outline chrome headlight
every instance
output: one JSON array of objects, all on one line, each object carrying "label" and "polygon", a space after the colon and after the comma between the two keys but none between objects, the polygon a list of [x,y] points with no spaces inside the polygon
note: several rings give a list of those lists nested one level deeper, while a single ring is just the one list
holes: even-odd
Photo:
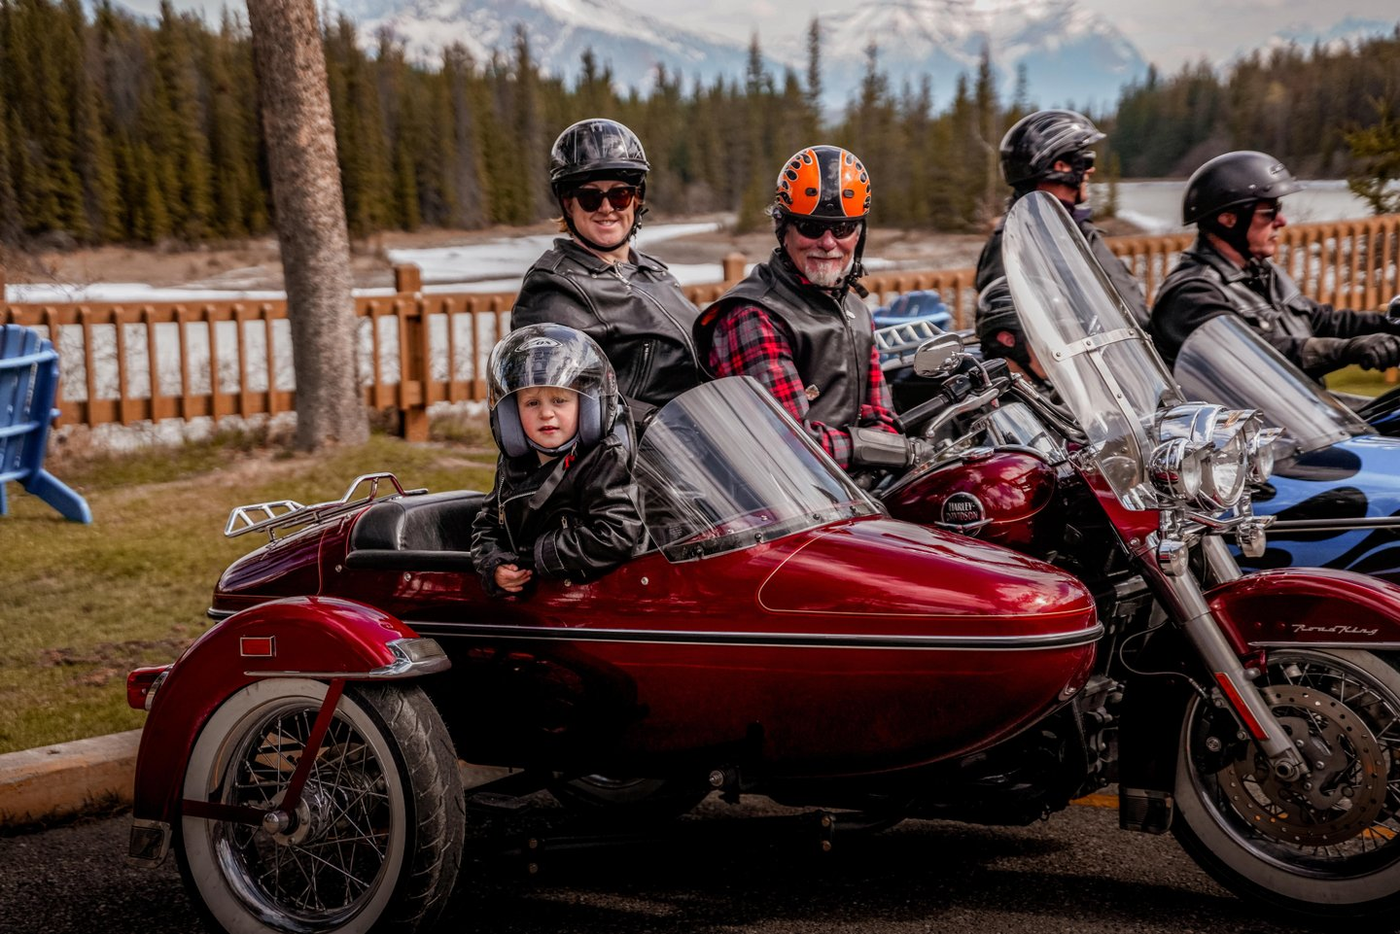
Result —
[{"label": "chrome headlight", "polygon": [[1159,445],[1152,454],[1149,466],[1150,477],[1155,487],[1163,494],[1174,498],[1195,501],[1200,492],[1203,472],[1202,457],[1206,449],[1192,446],[1187,438],[1175,438]]},{"label": "chrome headlight", "polygon": [[[1158,430],[1161,443],[1153,453],[1150,467],[1154,483],[1161,492],[1184,501],[1198,509],[1217,510],[1230,508],[1240,501],[1247,483],[1261,466],[1271,468],[1271,464],[1261,464],[1253,455],[1257,449],[1261,461],[1268,456],[1259,442],[1264,430],[1256,412],[1249,410],[1226,410],[1222,406],[1202,403],[1177,405],[1164,414]],[[1199,473],[1194,483],[1191,474],[1193,469]]]}]

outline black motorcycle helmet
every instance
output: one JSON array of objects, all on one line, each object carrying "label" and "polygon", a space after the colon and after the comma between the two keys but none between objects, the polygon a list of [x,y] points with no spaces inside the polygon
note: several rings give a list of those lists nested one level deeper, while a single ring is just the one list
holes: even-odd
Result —
[{"label": "black motorcycle helmet", "polygon": [[579,234],[563,201],[573,190],[590,181],[615,180],[637,186],[638,202],[633,225],[625,239],[631,239],[640,228],[645,209],[646,181],[649,165],[643,146],[634,132],[620,122],[604,118],[589,118],[570,125],[556,139],[550,152],[550,175],[551,187],[570,232],[574,237],[595,250],[604,251],[615,248],[593,243]]},{"label": "black motorcycle helmet", "polygon": [[1006,277],[993,279],[978,295],[974,326],[985,360],[1007,358],[1016,363],[1026,374],[1034,376],[1027,344]]},{"label": "black motorcycle helmet", "polygon": [[[498,446],[508,457],[517,457],[534,450],[551,455],[587,450],[603,439],[612,429],[620,409],[614,370],[598,345],[585,333],[559,324],[536,324],[513,331],[493,347],[488,364],[488,396],[491,430]],[[576,391],[580,397],[577,429],[574,439],[555,449],[543,449],[526,437],[520,418],[516,394],[522,389],[539,386],[557,387]]]},{"label": "black motorcycle helmet", "polygon": [[[1085,173],[1093,164],[1093,152],[1088,148],[1106,137],[1085,115],[1070,110],[1042,110],[1023,117],[1005,135],[1000,144],[1001,169],[1005,181],[1018,191],[1030,190],[1042,181],[1060,182],[1078,188]],[[1074,167],[1068,172],[1058,172],[1053,169],[1055,161],[1067,161]]]},{"label": "black motorcycle helmet", "polygon": [[[1255,209],[1261,201],[1274,201],[1305,188],[1278,159],[1259,151],[1234,151],[1215,157],[1198,168],[1189,178],[1183,198],[1182,213],[1183,223],[1214,234],[1228,243],[1244,256],[1249,256],[1247,236]],[[1233,228],[1220,224],[1218,218],[1221,213],[1233,213],[1237,219]]]}]

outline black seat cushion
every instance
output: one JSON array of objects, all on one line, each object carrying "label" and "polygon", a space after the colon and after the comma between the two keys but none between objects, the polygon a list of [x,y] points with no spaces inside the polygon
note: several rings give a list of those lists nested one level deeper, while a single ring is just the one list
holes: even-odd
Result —
[{"label": "black seat cushion", "polygon": [[415,570],[471,570],[472,524],[487,495],[473,490],[389,499],[371,506],[359,518],[351,534],[346,566]]}]

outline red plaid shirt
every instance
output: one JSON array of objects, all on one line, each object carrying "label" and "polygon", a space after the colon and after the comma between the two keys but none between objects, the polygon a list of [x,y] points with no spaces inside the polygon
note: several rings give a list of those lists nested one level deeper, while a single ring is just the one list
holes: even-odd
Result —
[{"label": "red plaid shirt", "polygon": [[[712,345],[708,352],[709,367],[718,376],[749,375],[763,385],[842,468],[850,466],[851,439],[846,427],[834,427],[806,419],[810,406],[801,376],[793,357],[791,332],[781,318],[769,315],[761,306],[740,305],[729,310],[715,328]],[[877,351],[872,346],[869,384],[866,403],[862,404],[854,424],[897,432],[891,395],[881,369]]]}]

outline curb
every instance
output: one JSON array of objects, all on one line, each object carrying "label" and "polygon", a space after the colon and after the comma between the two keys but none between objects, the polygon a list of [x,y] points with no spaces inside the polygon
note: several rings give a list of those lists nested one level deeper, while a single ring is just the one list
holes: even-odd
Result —
[{"label": "curb", "polygon": [[24,827],[82,815],[94,811],[132,803],[135,765],[141,730],[136,730],[0,755],[0,828]]}]

